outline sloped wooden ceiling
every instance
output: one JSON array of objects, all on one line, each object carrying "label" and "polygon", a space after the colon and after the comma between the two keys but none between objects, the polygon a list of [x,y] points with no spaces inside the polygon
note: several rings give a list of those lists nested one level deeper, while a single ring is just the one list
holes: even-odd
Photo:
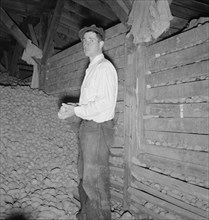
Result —
[{"label": "sloped wooden ceiling", "polygon": [[[121,22],[126,24],[134,0],[0,0],[0,6],[26,35],[29,38],[38,46],[43,49],[52,20],[58,20],[53,36],[48,36],[53,41],[55,50],[54,52],[57,52],[73,45],[79,42],[78,32],[82,27],[95,24],[106,29],[115,25]],[[191,19],[201,17],[209,17],[209,0],[169,0],[172,14],[174,18],[171,23],[171,28],[160,38],[164,38],[182,30],[188,23]],[[3,58],[3,51],[13,50],[16,44],[16,40],[0,18],[0,62]],[[59,13],[60,14],[53,17],[57,3],[57,1],[63,1],[62,8]]]}]

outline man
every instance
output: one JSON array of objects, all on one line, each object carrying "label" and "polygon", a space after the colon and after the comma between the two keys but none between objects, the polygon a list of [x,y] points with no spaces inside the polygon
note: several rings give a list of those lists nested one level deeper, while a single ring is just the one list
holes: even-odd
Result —
[{"label": "man", "polygon": [[77,218],[81,220],[111,220],[110,197],[109,162],[109,151],[113,142],[114,130],[114,121],[113,121],[117,97],[118,87],[118,82],[117,73],[111,62],[104,58],[102,51],[104,44],[104,30],[93,25],[92,26],[81,29],[79,33],[79,36],[82,41],[85,55],[89,57],[90,63],[87,69],[81,88],[81,92],[78,106],[63,104],[58,114],[59,118],[64,119],[75,115],[83,119],[79,131],[79,146],[78,169],[79,178],[80,178],[79,190],[81,205],[81,209],[77,215]]}]

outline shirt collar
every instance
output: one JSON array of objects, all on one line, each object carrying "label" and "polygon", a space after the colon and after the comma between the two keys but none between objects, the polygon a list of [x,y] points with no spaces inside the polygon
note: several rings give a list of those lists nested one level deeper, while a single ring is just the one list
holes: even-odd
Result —
[{"label": "shirt collar", "polygon": [[91,62],[90,61],[89,67],[97,63],[104,58],[104,55],[102,54],[97,55]]}]

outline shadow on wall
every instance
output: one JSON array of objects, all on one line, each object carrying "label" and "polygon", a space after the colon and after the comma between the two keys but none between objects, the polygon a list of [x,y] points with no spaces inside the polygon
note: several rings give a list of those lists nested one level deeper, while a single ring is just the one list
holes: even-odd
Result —
[{"label": "shadow on wall", "polygon": [[12,213],[8,215],[5,219],[6,220],[32,220],[30,218],[26,217],[26,215],[25,214],[21,212],[22,213]]}]

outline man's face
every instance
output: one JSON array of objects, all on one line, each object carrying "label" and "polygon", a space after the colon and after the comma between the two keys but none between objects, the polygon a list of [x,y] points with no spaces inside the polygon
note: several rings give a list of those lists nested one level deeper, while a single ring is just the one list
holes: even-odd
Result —
[{"label": "man's face", "polygon": [[101,54],[103,45],[104,43],[103,41],[99,41],[96,35],[97,34],[91,31],[90,32],[86,32],[84,35],[82,42],[83,42],[84,51],[85,55],[91,58],[93,58],[99,54]]}]

